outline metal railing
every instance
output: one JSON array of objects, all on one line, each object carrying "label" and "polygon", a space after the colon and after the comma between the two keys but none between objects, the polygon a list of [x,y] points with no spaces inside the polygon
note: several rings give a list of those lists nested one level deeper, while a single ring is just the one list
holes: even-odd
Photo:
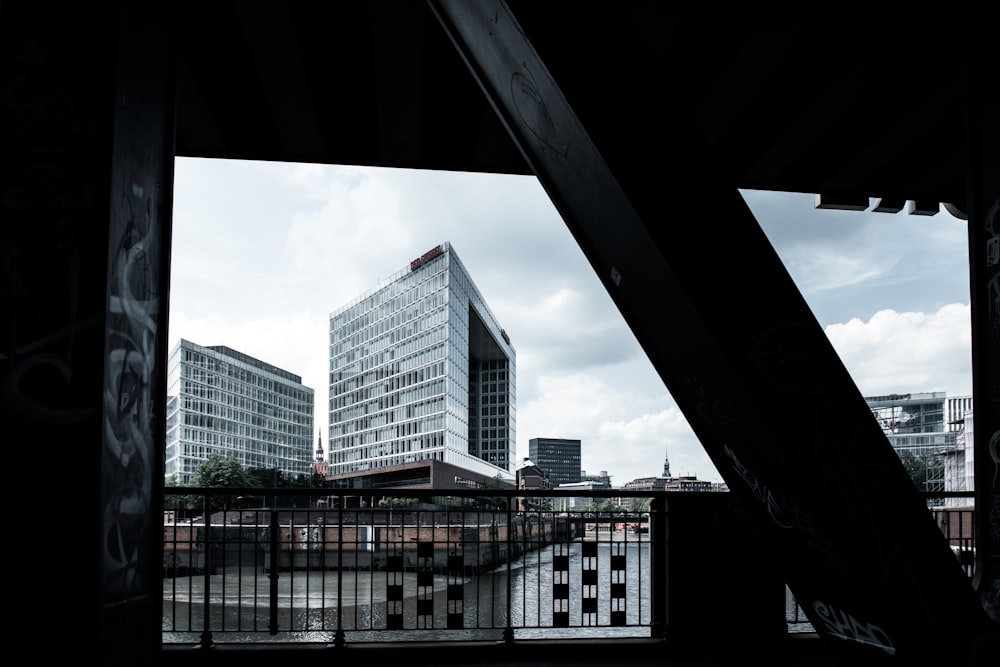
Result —
[{"label": "metal railing", "polygon": [[[686,563],[697,547],[666,540],[670,497],[689,494],[612,491],[631,509],[595,510],[610,491],[537,492],[491,490],[442,492],[386,490],[272,489],[168,489],[163,524],[163,644],[280,643],[343,645],[359,642],[492,640],[510,642],[523,638],[664,637],[687,603],[671,596],[669,550],[687,549]],[[965,532],[972,509],[965,508],[940,515],[939,525],[961,550],[974,548],[974,536]],[[809,632],[813,629],[785,587],[782,632]]]},{"label": "metal railing", "polygon": [[974,496],[974,492],[944,492],[939,491],[925,493],[931,514],[958,560],[967,576],[971,579],[974,574],[976,542]]}]

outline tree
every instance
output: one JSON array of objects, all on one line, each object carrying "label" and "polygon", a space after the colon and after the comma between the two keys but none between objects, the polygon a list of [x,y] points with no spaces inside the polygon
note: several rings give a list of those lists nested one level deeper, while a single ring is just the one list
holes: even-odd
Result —
[{"label": "tree", "polygon": [[[500,510],[508,510],[508,496],[481,496],[476,499],[479,507],[483,509]],[[498,472],[493,478],[488,481],[483,483],[481,488],[486,491],[491,490],[509,490],[513,488]]]},{"label": "tree", "polygon": [[[212,455],[197,467],[189,485],[193,487],[208,488],[233,488],[260,487],[259,483],[249,475],[236,458],[232,456],[224,459],[218,455]],[[235,500],[235,496],[211,496],[210,505],[211,509],[225,508]],[[199,497],[188,496],[188,508],[196,509],[201,501]]]},{"label": "tree", "polygon": [[907,450],[900,450],[899,457],[911,479],[919,491],[926,491],[927,470],[931,457],[925,456],[918,456]]},{"label": "tree", "polygon": [[411,508],[416,506],[420,503],[418,498],[405,496],[401,497],[395,496],[382,496],[377,502],[377,507],[382,509],[389,508]]},{"label": "tree", "polygon": [[289,486],[282,471],[275,467],[270,468],[253,468],[248,470],[247,474],[253,486],[265,488],[283,488]]},{"label": "tree", "polygon": [[218,455],[212,455],[209,459],[199,464],[191,480],[190,486],[197,487],[227,488],[246,487],[253,487],[258,486],[235,457],[232,456],[224,459]]},{"label": "tree", "polygon": [[651,498],[630,497],[628,501],[628,511],[633,512],[647,512],[650,510]]},{"label": "tree", "polygon": [[[170,494],[164,496],[164,510],[181,510],[186,506],[185,499],[183,496]],[[178,473],[174,473],[167,478],[164,483],[164,488],[178,488],[182,486],[179,481]]]},{"label": "tree", "polygon": [[[299,488],[310,488],[310,486],[320,487],[324,486],[325,478],[321,475],[300,473],[293,476],[275,467],[269,468],[251,468],[246,472],[253,486],[268,489]],[[274,506],[295,507],[294,496],[287,495],[283,496],[276,494],[273,499]]]}]

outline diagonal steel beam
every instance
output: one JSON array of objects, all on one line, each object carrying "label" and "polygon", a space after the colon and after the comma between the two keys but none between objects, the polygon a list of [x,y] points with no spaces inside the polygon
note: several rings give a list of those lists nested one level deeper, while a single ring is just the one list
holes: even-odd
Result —
[{"label": "diagonal steel beam", "polygon": [[721,164],[717,163],[684,102],[683,81],[666,80],[639,46],[601,38],[628,26],[606,24],[599,5],[567,5],[565,26],[542,26],[529,5],[496,1],[428,0],[431,7],[539,179],[706,450],[763,537],[808,618],[840,658],[865,664],[976,665],[995,630],[956,560],[861,395]]}]

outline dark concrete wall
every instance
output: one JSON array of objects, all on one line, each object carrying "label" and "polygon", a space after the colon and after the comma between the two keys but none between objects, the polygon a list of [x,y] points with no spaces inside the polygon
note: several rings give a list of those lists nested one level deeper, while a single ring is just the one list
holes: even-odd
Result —
[{"label": "dark concrete wall", "polygon": [[[11,611],[24,621],[17,626],[18,644],[46,646],[69,633],[82,638],[79,653],[107,665],[148,663],[159,651],[159,629],[159,533],[153,524],[161,506],[163,369],[165,350],[172,150],[170,23],[167,8],[80,4],[51,7],[44,3],[6,2],[0,15],[0,165],[0,264],[2,268],[0,360],[0,428],[9,454],[13,517],[29,519],[40,539],[27,541],[17,561],[17,597]],[[67,566],[66,545],[75,554]]]}]

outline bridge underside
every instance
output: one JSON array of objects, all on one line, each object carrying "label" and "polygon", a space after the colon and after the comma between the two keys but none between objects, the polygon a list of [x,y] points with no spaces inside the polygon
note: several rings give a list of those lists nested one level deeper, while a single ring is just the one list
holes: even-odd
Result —
[{"label": "bridge underside", "polygon": [[[960,6],[901,12],[868,5],[767,3],[718,6],[710,3],[375,0],[368,2],[187,2],[48,10],[26,2],[4,2],[0,24],[4,145],[3,252],[13,296],[3,304],[13,326],[4,375],[4,416],[18,469],[37,470],[41,447],[83,440],[84,466],[102,480],[89,494],[101,517],[78,526],[83,545],[100,533],[99,584],[80,605],[80,617],[98,617],[105,664],[124,664],[158,645],[160,461],[162,457],[172,161],[177,156],[536,174],[713,461],[771,549],[797,599],[838,659],[868,663],[984,665],[998,633],[988,597],[1000,578],[996,433],[1000,431],[996,247],[1000,240],[1000,116],[995,88],[998,71],[989,17]],[[969,220],[977,446],[978,574],[971,587],[851,379],[740,196],[739,188],[814,193],[824,206],[933,214],[944,207]],[[63,505],[37,490],[34,472],[23,482],[41,511],[56,513]]]},{"label": "bridge underside", "polygon": [[[829,342],[739,194],[739,186],[802,190],[825,194],[828,201],[915,199],[932,211],[940,201],[967,212],[969,201],[957,190],[906,191],[894,161],[916,147],[888,147],[900,126],[862,145],[856,135],[871,132],[870,123],[846,120],[855,110],[888,115],[848,97],[862,82],[849,80],[859,49],[847,49],[827,23],[816,40],[826,48],[840,44],[836,58],[775,36],[765,53],[749,52],[764,37],[752,31],[716,35],[687,15],[676,20],[665,7],[636,4],[621,12],[537,9],[537,3],[468,3],[440,0],[432,6],[719,470],[772,547],[788,583],[818,630],[845,660],[947,662],[968,651],[990,627],[912,483]],[[809,72],[835,67],[835,80],[812,105],[825,101],[836,109],[801,107],[795,119],[769,119],[763,111],[798,95],[802,88],[774,51],[791,50]],[[889,70],[893,58],[910,58],[902,43],[874,40],[859,50]],[[836,149],[829,141],[843,142],[859,151],[837,164]],[[754,27],[762,17],[752,14],[725,20]],[[773,58],[768,72],[753,70],[740,54],[759,67],[761,58]],[[758,137],[756,123],[772,143],[751,147]],[[809,22],[819,17],[783,15],[780,20]],[[661,39],[670,25],[683,32],[673,40]],[[910,108],[892,110],[900,118],[919,113]],[[795,176],[779,177],[785,167],[803,170]],[[986,175],[975,170],[964,177],[972,183]],[[717,48],[733,57],[719,63]]]}]

